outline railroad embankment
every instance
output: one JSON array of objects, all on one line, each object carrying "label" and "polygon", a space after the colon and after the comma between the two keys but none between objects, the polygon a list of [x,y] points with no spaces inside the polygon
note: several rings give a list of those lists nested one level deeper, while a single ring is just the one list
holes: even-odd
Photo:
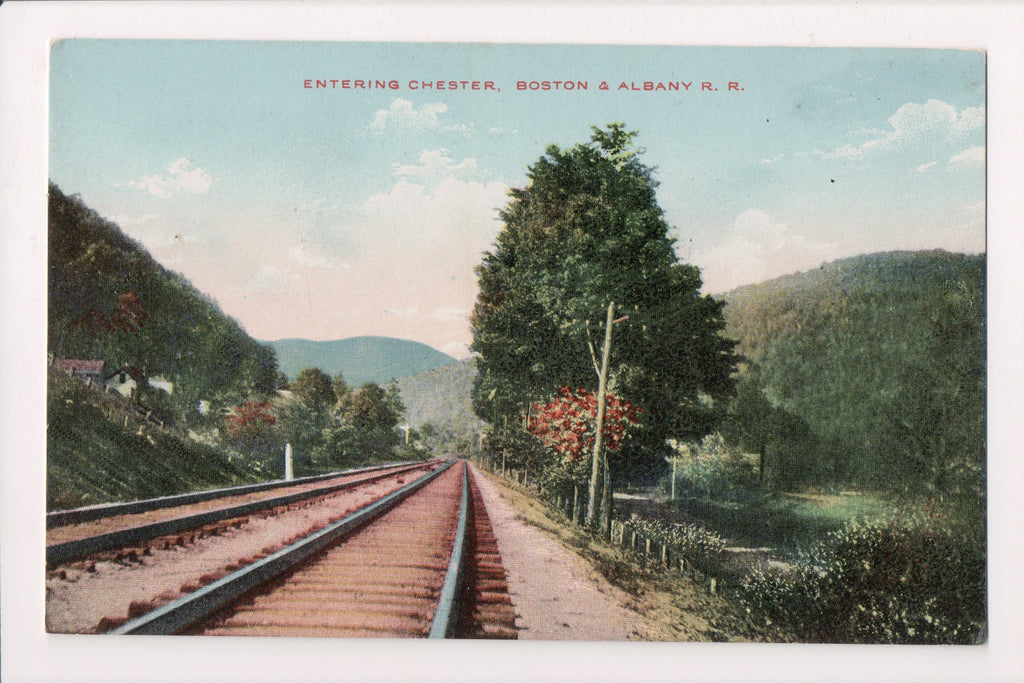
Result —
[{"label": "railroad embankment", "polygon": [[198,442],[164,428],[128,406],[119,398],[102,392],[53,368],[48,370],[47,417],[47,510],[65,509],[101,503],[170,495],[208,488],[258,482],[270,476],[214,447]]},{"label": "railroad embankment", "polygon": [[666,572],[622,548],[616,547],[582,530],[552,506],[537,498],[531,491],[503,477],[477,468],[485,483],[481,486],[509,577],[509,589],[516,612],[520,638],[583,640],[721,641],[759,641],[764,637],[751,627],[741,610],[724,596],[712,594],[700,580],[678,573]]}]

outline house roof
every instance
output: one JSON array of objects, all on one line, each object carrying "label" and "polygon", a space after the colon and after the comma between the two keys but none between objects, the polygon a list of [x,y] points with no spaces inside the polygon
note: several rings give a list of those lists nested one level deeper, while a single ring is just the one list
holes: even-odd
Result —
[{"label": "house roof", "polygon": [[105,377],[105,379],[109,379],[123,372],[127,374],[138,383],[142,383],[147,380],[146,375],[136,367],[131,365],[123,365],[112,372],[108,373]]},{"label": "house roof", "polygon": [[105,361],[101,359],[91,359],[87,360],[77,359],[57,359],[55,362],[56,366],[66,371],[86,373],[89,374],[98,374],[102,372]]}]

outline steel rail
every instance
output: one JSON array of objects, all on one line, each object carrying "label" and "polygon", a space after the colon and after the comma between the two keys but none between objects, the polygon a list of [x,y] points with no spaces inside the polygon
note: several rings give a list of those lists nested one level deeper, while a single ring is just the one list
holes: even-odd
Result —
[{"label": "steel rail", "polygon": [[126,623],[108,633],[116,635],[168,635],[177,633],[210,616],[247,592],[279,575],[326,548],[349,532],[384,514],[414,492],[425,486],[453,465],[455,461],[448,462],[383,498],[333,524],[254,563],[236,571],[204,587]]},{"label": "steel rail", "polygon": [[279,506],[286,505],[365,484],[409,470],[421,468],[426,462],[391,470],[354,481],[349,481],[327,487],[280,496],[137,526],[75,540],[52,544],[46,547],[46,563],[51,565],[83,558],[99,552],[142,542],[162,536],[181,532],[227,519],[244,516]]},{"label": "steel rail", "polygon": [[458,619],[459,596],[462,590],[464,577],[463,564],[466,532],[469,513],[469,478],[468,467],[463,460],[463,482],[459,516],[453,548],[428,638],[435,639],[447,638],[451,633]]},{"label": "steel rail", "polygon": [[353,475],[377,470],[422,464],[410,461],[364,467],[288,480],[282,480],[214,489],[132,501],[100,504],[71,509],[54,511],[46,514],[46,529],[91,521],[102,518],[126,514],[132,514],[181,505],[202,502],[232,495],[241,495],[330,479],[336,477]]}]

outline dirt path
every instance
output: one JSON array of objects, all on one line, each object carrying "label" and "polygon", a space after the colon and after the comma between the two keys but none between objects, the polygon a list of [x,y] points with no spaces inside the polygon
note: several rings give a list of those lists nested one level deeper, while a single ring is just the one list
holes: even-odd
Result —
[{"label": "dirt path", "polygon": [[658,640],[659,628],[638,612],[636,601],[623,591],[612,585],[587,562],[556,539],[537,527],[525,523],[499,492],[499,487],[477,470],[477,481],[489,514],[502,558],[508,573],[509,592],[517,615],[516,624],[521,639],[548,640]]}]

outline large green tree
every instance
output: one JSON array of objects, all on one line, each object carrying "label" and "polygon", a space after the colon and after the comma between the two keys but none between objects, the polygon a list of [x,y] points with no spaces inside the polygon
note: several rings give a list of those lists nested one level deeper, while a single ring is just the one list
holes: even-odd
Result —
[{"label": "large green tree", "polygon": [[717,404],[733,391],[734,345],[719,334],[724,327],[721,302],[700,294],[701,280],[698,267],[680,262],[657,198],[652,169],[644,165],[633,143],[636,133],[615,122],[604,129],[594,127],[590,141],[565,150],[553,145],[528,170],[528,186],[511,190],[509,203],[500,214],[504,225],[478,267],[479,293],[471,321],[480,372],[473,391],[476,414],[502,428],[524,424],[529,403],[548,397],[562,387],[597,389],[606,309],[614,301],[617,317],[630,316],[617,326],[610,359],[610,388],[644,411],[643,430],[627,444],[614,468],[620,476],[634,474],[643,461],[655,462],[666,437],[695,438],[711,429]]}]

